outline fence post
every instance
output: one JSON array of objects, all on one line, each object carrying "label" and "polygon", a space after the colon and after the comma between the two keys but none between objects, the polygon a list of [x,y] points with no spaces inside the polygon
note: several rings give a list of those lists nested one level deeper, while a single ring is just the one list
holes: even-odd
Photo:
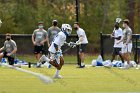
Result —
[{"label": "fence post", "polygon": [[[79,45],[77,45],[77,63],[80,67],[81,65],[81,60],[79,54]],[[77,34],[77,41],[79,39]]]},{"label": "fence post", "polygon": [[137,56],[138,44],[137,45],[138,40],[138,36],[136,35],[135,34],[136,44],[134,49],[135,49],[134,61],[137,63]]},{"label": "fence post", "polygon": [[103,60],[104,60],[104,54],[103,41],[103,36],[101,31],[100,34],[100,50],[101,48],[100,55],[101,55]]}]

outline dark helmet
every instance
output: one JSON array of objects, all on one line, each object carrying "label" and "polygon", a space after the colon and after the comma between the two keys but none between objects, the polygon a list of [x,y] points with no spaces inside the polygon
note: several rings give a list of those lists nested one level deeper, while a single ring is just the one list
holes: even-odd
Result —
[{"label": "dark helmet", "polygon": [[116,22],[114,26],[114,27],[117,31],[119,28],[119,23]]}]

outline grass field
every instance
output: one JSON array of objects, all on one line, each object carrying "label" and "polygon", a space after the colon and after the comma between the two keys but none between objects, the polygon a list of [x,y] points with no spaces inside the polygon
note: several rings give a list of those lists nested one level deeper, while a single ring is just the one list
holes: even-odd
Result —
[{"label": "grass field", "polygon": [[[83,69],[76,68],[76,66],[75,65],[71,65],[65,64],[61,72],[61,75],[65,78],[61,79],[54,79],[54,83],[50,84],[46,84],[41,81],[36,77],[32,75],[25,73],[17,71],[16,70],[4,67],[0,67],[0,93],[106,93],[104,92],[109,93],[121,93],[132,92],[136,93],[140,92],[140,81],[139,83],[140,77],[140,70],[136,70],[133,68],[132,68],[128,70],[123,70],[116,68],[112,68],[110,69],[102,67],[87,67]],[[36,72],[44,74],[44,75],[53,77],[55,70],[54,68],[49,69],[45,67],[43,68],[39,68],[31,67],[33,68],[22,67],[22,68]]]}]

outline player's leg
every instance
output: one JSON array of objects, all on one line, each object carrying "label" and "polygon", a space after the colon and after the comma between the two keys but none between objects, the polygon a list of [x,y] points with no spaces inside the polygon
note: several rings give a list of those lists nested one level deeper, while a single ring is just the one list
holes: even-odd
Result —
[{"label": "player's leg", "polygon": [[51,54],[50,52],[51,57],[50,57],[52,61],[49,62],[50,64],[56,67],[56,71],[54,77],[55,78],[62,78],[61,74],[60,76],[59,74],[62,67],[64,63],[64,61],[63,56],[58,57],[56,54]]},{"label": "player's leg", "polygon": [[84,62],[85,58],[85,56],[86,44],[81,44],[80,48],[80,52],[79,52],[81,63],[80,68],[84,68],[85,66]]},{"label": "player's leg", "polygon": [[116,52],[116,48],[114,48],[113,51],[111,61],[112,63],[115,58]]},{"label": "player's leg", "polygon": [[43,46],[34,46],[34,53],[37,60],[39,60],[43,52]]},{"label": "player's leg", "polygon": [[4,53],[0,53],[0,64],[1,66],[1,61],[4,56]]},{"label": "player's leg", "polygon": [[131,61],[131,57],[132,45],[130,42],[127,46],[127,53],[126,54],[127,62],[129,65],[129,67],[131,67],[130,62]]},{"label": "player's leg", "polygon": [[124,61],[123,57],[120,52],[121,50],[121,48],[118,48],[117,51],[117,56],[118,54],[121,59],[122,63],[124,63]]},{"label": "player's leg", "polygon": [[14,65],[14,58],[12,57],[8,57],[8,59],[9,65],[15,66]]}]

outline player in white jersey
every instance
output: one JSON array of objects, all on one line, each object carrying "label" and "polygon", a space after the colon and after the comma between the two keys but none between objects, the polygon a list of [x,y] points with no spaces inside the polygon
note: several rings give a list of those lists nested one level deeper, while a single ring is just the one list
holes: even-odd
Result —
[{"label": "player in white jersey", "polygon": [[53,41],[51,45],[48,50],[49,50],[50,54],[50,58],[49,58],[44,55],[40,58],[39,63],[36,65],[39,66],[42,64],[43,64],[44,60],[46,62],[48,62],[55,67],[57,68],[55,69],[57,69],[55,74],[54,77],[55,78],[62,78],[59,74],[60,71],[64,63],[64,61],[62,53],[61,48],[64,44],[66,41],[67,36],[71,34],[72,30],[71,26],[68,24],[62,24],[61,30],[63,30],[59,32],[58,35],[57,34]]},{"label": "player in white jersey", "polygon": [[85,53],[86,47],[88,43],[87,37],[85,31],[81,28],[80,27],[78,22],[75,22],[74,24],[74,28],[76,31],[79,39],[76,43],[78,44],[78,42],[80,46],[79,57],[80,55],[81,64],[77,64],[79,65],[79,68],[84,68],[85,66],[84,61],[85,57]]},{"label": "player in white jersey", "polygon": [[128,65],[127,65],[123,68],[127,68],[131,67],[130,61],[131,59],[130,54],[131,56],[132,44],[132,31],[130,27],[129,26],[129,20],[127,19],[126,18],[123,22],[123,27],[125,28],[123,32],[125,32],[123,34],[123,38],[122,36],[121,40],[119,40],[117,44],[121,43],[122,42],[123,42],[123,46],[121,52],[122,55],[124,60],[126,60]]},{"label": "player in white jersey", "polygon": [[114,26],[114,29],[112,35],[111,33],[111,38],[115,39],[114,40],[114,43],[112,57],[111,62],[113,62],[113,60],[114,60],[116,55],[119,55],[123,63],[124,63],[123,57],[121,56],[120,52],[123,45],[123,42],[122,42],[118,44],[117,43],[121,38],[123,36],[123,32],[121,28],[120,29],[119,24],[117,21]]}]

